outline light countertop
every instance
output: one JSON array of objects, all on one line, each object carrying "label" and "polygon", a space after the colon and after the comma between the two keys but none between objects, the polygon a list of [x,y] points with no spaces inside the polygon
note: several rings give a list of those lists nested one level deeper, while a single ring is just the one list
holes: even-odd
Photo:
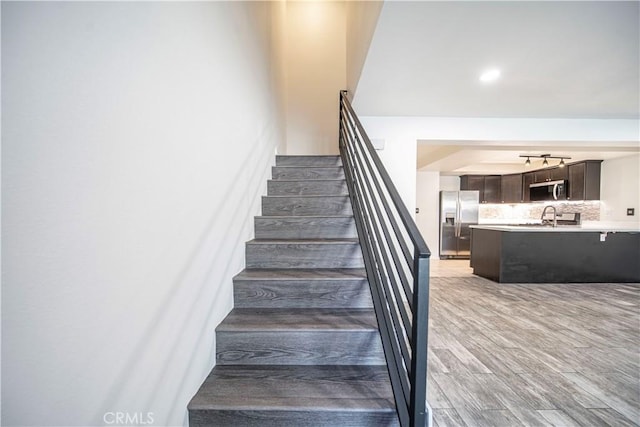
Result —
[{"label": "light countertop", "polygon": [[550,226],[534,225],[529,224],[521,225],[508,225],[484,224],[472,225],[471,228],[500,231],[515,232],[640,232],[640,224],[636,223],[620,222],[608,222],[591,221],[578,225],[559,225],[555,227]]}]

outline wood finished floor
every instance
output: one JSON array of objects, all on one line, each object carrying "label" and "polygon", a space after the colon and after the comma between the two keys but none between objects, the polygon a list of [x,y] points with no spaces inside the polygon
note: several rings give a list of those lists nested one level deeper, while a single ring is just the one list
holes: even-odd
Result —
[{"label": "wood finished floor", "polygon": [[467,261],[451,260],[431,260],[431,279],[430,328],[428,364],[429,380],[428,400],[433,410],[434,426],[631,426],[640,426],[640,284],[499,284],[472,275]]}]

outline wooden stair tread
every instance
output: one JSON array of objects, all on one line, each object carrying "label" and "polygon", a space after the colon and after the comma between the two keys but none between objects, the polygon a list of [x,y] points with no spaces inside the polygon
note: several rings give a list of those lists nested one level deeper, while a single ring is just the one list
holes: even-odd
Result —
[{"label": "wooden stair tread", "polygon": [[288,195],[271,195],[263,196],[263,198],[282,199],[314,199],[337,198],[344,199],[349,197],[349,194],[335,195],[298,195],[290,194],[292,195],[286,194]]},{"label": "wooden stair tread", "polygon": [[[323,181],[332,182],[343,182],[347,180],[344,178],[323,178],[310,180],[301,178],[286,178],[284,179],[269,179],[268,182],[289,183],[295,183],[300,182],[307,183],[305,182],[320,183]],[[295,166],[277,166],[282,168],[291,167],[297,167]],[[316,168],[318,167],[313,167]]]},{"label": "wooden stair tread", "polygon": [[[253,217],[259,219],[293,219],[308,220],[316,218],[353,218],[353,214],[320,214],[316,215],[263,215]],[[317,196],[311,196],[314,197],[319,197]]]},{"label": "wooden stair tread", "polygon": [[284,411],[309,410],[318,411],[320,417],[322,411],[351,411],[396,412],[386,366],[316,365],[222,365],[214,368],[196,395],[189,404],[189,410],[273,410]]},{"label": "wooden stair tread", "polygon": [[267,280],[281,281],[290,280],[363,280],[367,278],[365,269],[359,268],[345,268],[343,269],[245,269],[233,278],[236,280],[258,280],[262,281]]},{"label": "wooden stair tread", "polygon": [[327,331],[362,331],[377,330],[378,328],[374,310],[366,308],[234,308],[230,313],[216,329],[217,332],[228,332],[249,331],[253,332],[264,331],[284,331],[297,332],[310,331],[314,332]]},{"label": "wooden stair tread", "polygon": [[279,245],[286,244],[298,245],[311,244],[359,244],[359,238],[328,238],[326,239],[316,238],[313,239],[254,239],[247,242],[247,244],[265,244],[263,245],[275,244]]}]

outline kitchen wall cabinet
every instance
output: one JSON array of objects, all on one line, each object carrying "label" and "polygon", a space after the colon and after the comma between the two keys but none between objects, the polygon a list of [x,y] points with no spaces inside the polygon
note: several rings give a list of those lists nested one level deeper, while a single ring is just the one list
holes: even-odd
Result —
[{"label": "kitchen wall cabinet", "polygon": [[501,178],[501,203],[519,203],[523,201],[523,174],[512,174],[508,175],[503,175]]},{"label": "kitchen wall cabinet", "polygon": [[567,169],[566,165],[565,167],[552,167],[538,170],[534,171],[535,177],[535,182],[540,182],[560,180],[566,180],[568,177]]},{"label": "kitchen wall cabinet", "polygon": [[600,200],[600,186],[601,160],[589,160],[573,164],[567,166],[569,183],[568,190],[568,200]]},{"label": "kitchen wall cabinet", "polygon": [[480,203],[500,203],[501,183],[501,175],[464,175],[460,177],[460,190],[472,190],[479,191],[479,199]]},{"label": "kitchen wall cabinet", "polygon": [[536,182],[536,176],[535,172],[529,172],[523,174],[522,190],[523,194],[523,201],[528,202],[530,201],[530,197],[529,188],[530,184],[532,184]]},{"label": "kitchen wall cabinet", "polygon": [[484,183],[484,203],[501,203],[501,181],[502,177],[499,175],[486,175]]},{"label": "kitchen wall cabinet", "polygon": [[549,167],[520,174],[496,175],[464,175],[460,177],[460,190],[474,190],[479,191],[479,199],[481,203],[517,203],[530,201],[529,190],[531,184],[539,182],[562,180],[568,180],[568,200],[600,200],[600,184],[601,160],[588,160],[567,165],[563,167]]}]

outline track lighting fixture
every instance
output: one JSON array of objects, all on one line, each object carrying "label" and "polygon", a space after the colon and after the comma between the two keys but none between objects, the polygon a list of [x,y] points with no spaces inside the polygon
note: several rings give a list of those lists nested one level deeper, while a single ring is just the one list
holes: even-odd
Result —
[{"label": "track lighting fixture", "polygon": [[558,166],[562,168],[565,167],[564,159],[572,159],[568,156],[553,156],[550,154],[545,154],[535,155],[529,154],[527,155],[520,155],[521,158],[526,158],[525,167],[529,167],[531,164],[530,158],[542,158],[543,162],[542,165],[547,168],[549,165],[548,159],[560,159]]}]

